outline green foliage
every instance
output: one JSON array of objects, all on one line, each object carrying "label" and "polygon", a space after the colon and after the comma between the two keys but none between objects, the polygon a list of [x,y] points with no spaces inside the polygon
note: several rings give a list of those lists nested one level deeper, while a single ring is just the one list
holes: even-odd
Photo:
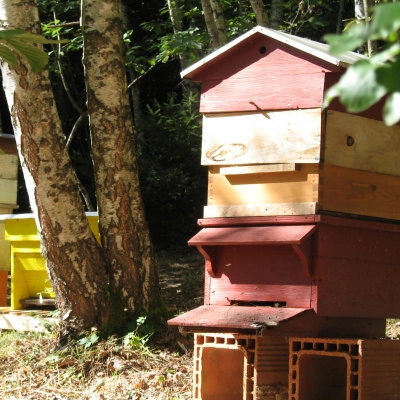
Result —
[{"label": "green foliage", "polygon": [[83,346],[84,349],[88,349],[90,347],[94,345],[99,342],[99,337],[96,332],[95,330],[94,332],[90,333],[90,335],[82,337],[82,338],[77,341],[78,344],[82,346]]},{"label": "green foliage", "polygon": [[327,107],[334,97],[338,97],[350,112],[362,112],[377,102],[383,97],[387,95],[383,110],[383,118],[385,123],[390,126],[400,121],[400,41],[400,3],[385,3],[376,7],[370,24],[353,24],[342,35],[327,35],[323,38],[331,45],[331,54],[340,54],[346,51],[355,49],[368,40],[379,40],[383,44],[378,53],[368,58],[361,60],[350,66],[339,82],[330,88],[326,94],[323,106]]},{"label": "green foliage", "polygon": [[138,135],[138,154],[141,174],[140,179],[148,219],[154,242],[161,248],[173,244],[182,246],[196,229],[195,221],[202,212],[202,207],[205,203],[206,187],[206,169],[201,167],[200,162],[201,134],[201,124],[202,118],[198,111],[199,107],[199,97],[197,93],[192,93],[180,99],[172,93],[165,102],[161,103],[155,100],[152,105],[147,106],[146,122]]},{"label": "green foliage", "polygon": [[[338,2],[333,0],[309,0],[305,1],[291,0],[284,3],[284,22],[282,29],[292,34],[310,38],[318,41],[324,32],[335,30],[336,20],[332,16],[336,16],[338,12]],[[354,7],[353,5],[352,13],[354,14]]]},{"label": "green foliage", "polygon": [[155,334],[155,330],[153,326],[146,324],[147,316],[141,316],[136,319],[135,326],[132,331],[128,333],[123,337],[122,342],[125,347],[129,346],[135,348],[144,348],[151,337]]},{"label": "green foliage", "polygon": [[44,68],[48,62],[48,55],[41,48],[33,46],[32,44],[60,43],[59,41],[49,40],[40,35],[32,34],[19,29],[14,30],[0,30],[0,57],[15,68],[18,64],[16,54],[21,57],[29,63],[33,72],[37,72]]},{"label": "green foliage", "polygon": [[[198,27],[198,23],[183,29],[179,32],[173,32],[170,21],[168,17],[168,7],[164,7],[160,11],[158,18],[154,20],[143,22],[140,27],[150,35],[155,35],[156,39],[152,44],[150,48],[153,55],[149,62],[152,65],[158,62],[166,62],[181,55],[189,60],[194,61],[201,55],[201,50],[207,48],[208,38],[205,30]],[[193,6],[186,4],[181,7],[180,11],[183,19],[183,26],[185,26],[187,21],[195,21],[199,22],[202,18],[201,11],[197,6]]]}]

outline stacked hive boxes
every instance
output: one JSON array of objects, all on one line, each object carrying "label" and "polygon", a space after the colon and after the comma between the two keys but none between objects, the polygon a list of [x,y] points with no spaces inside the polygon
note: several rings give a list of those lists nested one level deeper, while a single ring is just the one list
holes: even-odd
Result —
[{"label": "stacked hive boxes", "polygon": [[[333,102],[327,110],[322,109],[324,92],[344,74],[346,67],[364,57],[352,53],[336,58],[329,55],[327,47],[321,44],[264,28],[257,27],[183,72],[182,76],[202,84],[200,110],[204,114],[201,162],[209,171],[207,204],[199,224],[203,229],[189,241],[205,258],[205,305],[173,319],[168,322],[195,334],[194,398],[206,400],[217,398],[252,400],[316,400],[325,399],[346,400],[387,399],[400,397],[400,377],[395,371],[399,363],[398,343],[375,339],[385,336],[385,317],[400,318],[400,298],[396,295],[400,272],[398,261],[400,254],[400,208],[398,204],[400,176],[400,126],[386,127],[381,120],[381,104],[358,116],[347,114],[338,102]],[[375,361],[396,365],[389,373],[390,383],[369,377]],[[334,340],[329,337],[344,339],[333,349]],[[283,357],[291,367],[281,370]],[[323,392],[323,386],[337,388],[328,393]],[[314,382],[313,373],[323,383]],[[368,387],[367,376],[373,383]]]},{"label": "stacked hive boxes", "polygon": [[[21,301],[48,297],[54,299],[54,294],[49,279],[44,258],[42,257],[39,236],[33,214],[8,215],[5,221],[5,238],[11,245],[11,310],[24,308]],[[96,212],[88,212],[87,215],[90,227],[99,241],[98,216]]]},{"label": "stacked hive boxes", "polygon": [[[16,207],[17,209],[17,186],[18,158],[15,143],[13,135],[0,134],[0,214],[11,214]],[[7,289],[8,273],[10,269],[10,244],[4,239],[4,221],[0,219],[0,306],[6,306],[7,300]]]},{"label": "stacked hive boxes", "polygon": [[209,177],[208,198],[204,213],[205,218],[223,217],[288,215],[308,215],[328,211],[399,220],[400,212],[398,201],[400,182],[400,126],[387,127],[380,121],[330,110],[326,112],[319,109],[304,109],[298,110],[224,114],[208,114],[204,116],[202,163],[209,166]]}]

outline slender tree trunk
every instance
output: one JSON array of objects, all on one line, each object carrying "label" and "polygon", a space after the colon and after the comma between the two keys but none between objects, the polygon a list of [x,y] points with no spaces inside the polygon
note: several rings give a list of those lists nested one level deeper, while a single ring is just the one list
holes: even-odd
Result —
[{"label": "slender tree trunk", "polygon": [[221,6],[218,0],[201,0],[205,21],[207,28],[208,33],[210,37],[210,42],[212,50],[216,50],[222,46],[227,43],[227,39],[225,31],[223,14]]},{"label": "slender tree trunk", "polygon": [[[107,285],[106,271],[100,249],[88,225],[71,165],[66,149],[60,120],[58,116],[47,71],[33,74],[21,60],[16,70],[4,62],[1,66],[4,87],[11,116],[21,163],[32,209],[35,217],[41,241],[42,252],[47,262],[47,268],[61,314],[61,337],[107,323],[109,315],[107,300],[105,293]],[[33,33],[39,33],[40,26],[36,4],[33,0],[0,0],[0,20],[5,21],[9,29],[24,29]]]},{"label": "slender tree trunk", "polygon": [[343,22],[344,6],[344,0],[340,0],[339,3],[339,9],[337,18],[336,29],[336,34],[340,34],[342,31]]},{"label": "slender tree trunk", "polygon": [[[366,25],[369,25],[370,21],[369,9],[374,5],[374,0],[355,0],[355,14],[356,20],[360,22],[364,21]],[[366,44],[366,51],[370,57],[372,55],[377,52],[377,45],[376,41],[369,40]]]},{"label": "slender tree trunk", "polygon": [[[181,0],[167,0],[168,8],[171,21],[174,33],[176,35],[182,32],[182,20],[183,16],[181,11],[181,7],[182,3]],[[187,57],[182,52],[179,55],[181,70],[184,70],[189,64]]]},{"label": "slender tree trunk", "polygon": [[92,142],[92,149],[96,183],[96,194],[98,202],[100,230],[103,250],[110,274],[111,285],[114,289],[114,295],[129,311],[136,312],[153,310],[161,305],[154,253],[145,217],[144,206],[141,196],[134,145],[135,131],[129,102],[124,61],[124,44],[122,39],[121,0],[82,0],[82,26],[84,41],[84,61],[88,109]]},{"label": "slender tree trunk", "polygon": [[274,29],[279,30],[283,23],[284,13],[284,1],[282,0],[272,0],[271,3],[271,28]]},{"label": "slender tree trunk", "polygon": [[267,27],[270,25],[269,18],[262,0],[250,0],[251,6],[255,14],[256,20],[258,25],[260,26]]},{"label": "slender tree trunk", "polygon": [[211,7],[213,11],[213,14],[217,30],[219,46],[221,47],[227,43],[227,39],[225,27],[225,21],[223,12],[220,0],[210,0]]}]

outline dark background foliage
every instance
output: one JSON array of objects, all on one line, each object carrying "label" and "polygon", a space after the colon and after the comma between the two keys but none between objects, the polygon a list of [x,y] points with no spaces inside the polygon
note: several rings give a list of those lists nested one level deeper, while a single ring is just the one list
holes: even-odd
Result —
[{"label": "dark background foliage", "polygon": [[[202,217],[202,207],[206,204],[207,184],[206,169],[200,165],[201,129],[201,116],[198,111],[198,87],[182,82],[180,75],[181,68],[180,55],[191,63],[210,53],[209,39],[206,29],[200,1],[190,0],[182,2],[182,32],[175,33],[171,24],[166,2],[162,0],[138,1],[123,0],[127,73],[137,134],[136,141],[142,191],[146,207],[146,213],[154,243],[159,248],[183,246],[197,229],[197,219]],[[80,0],[38,0],[44,35],[53,38],[67,38],[71,41],[61,48],[45,47],[51,55],[50,70],[53,87],[66,138],[68,139],[79,117],[83,116],[71,142],[70,154],[76,173],[95,207],[93,170],[90,154],[91,148],[88,122],[85,116],[85,96],[82,61],[82,40],[79,27]],[[306,1],[290,0],[284,2],[284,18],[281,28],[290,33],[317,40],[327,33],[334,33],[337,28],[340,0],[314,0]],[[235,38],[256,25],[254,14],[248,2],[222,0],[228,40]],[[12,132],[3,94],[0,94],[0,110],[4,132]],[[19,196],[19,212],[29,212],[29,204],[21,177]],[[354,17],[354,1],[345,0],[344,13],[339,16],[340,20]],[[271,1],[264,1],[267,12],[271,7]]]}]

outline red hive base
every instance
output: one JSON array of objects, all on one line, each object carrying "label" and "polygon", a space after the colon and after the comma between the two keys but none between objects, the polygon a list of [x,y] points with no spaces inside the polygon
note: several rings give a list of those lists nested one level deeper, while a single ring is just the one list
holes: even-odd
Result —
[{"label": "red hive base", "polygon": [[198,400],[352,400],[387,400],[400,398],[400,341],[381,339],[340,339],[267,337],[230,333],[196,333],[195,337],[194,360],[193,399]]},{"label": "red hive base", "polygon": [[223,400],[263,400],[287,398],[288,386],[288,361],[289,349],[287,339],[282,337],[259,337],[255,335],[249,335],[209,333],[195,334],[194,365],[194,376],[193,399],[210,400],[214,399]]},{"label": "red hive base", "polygon": [[289,382],[289,400],[381,400],[398,399],[400,395],[400,341],[379,339],[373,340],[341,339],[295,338],[291,338],[289,342],[290,349]]}]

